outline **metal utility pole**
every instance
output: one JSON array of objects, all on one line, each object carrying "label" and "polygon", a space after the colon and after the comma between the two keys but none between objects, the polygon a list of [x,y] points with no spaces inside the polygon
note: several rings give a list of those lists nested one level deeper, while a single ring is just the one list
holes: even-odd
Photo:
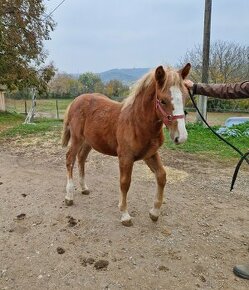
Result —
[{"label": "metal utility pole", "polygon": [[[209,62],[210,42],[211,21],[212,0],[205,0],[205,6],[204,23],[203,44],[203,50],[202,71],[202,82],[204,83],[208,83],[208,76]],[[199,96],[198,101],[198,107],[204,118],[207,119],[207,97],[205,96]],[[197,115],[197,122],[204,124],[198,114]]]}]

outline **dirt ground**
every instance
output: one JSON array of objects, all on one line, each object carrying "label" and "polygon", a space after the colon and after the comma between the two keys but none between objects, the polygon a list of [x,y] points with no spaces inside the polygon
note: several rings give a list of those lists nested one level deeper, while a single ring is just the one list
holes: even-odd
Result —
[{"label": "dirt ground", "polygon": [[[87,163],[86,181],[91,192],[90,196],[84,196],[77,190],[73,207],[65,207],[64,200],[66,182],[64,160],[66,151],[53,143],[45,149],[41,146],[18,146],[7,144],[1,145],[0,159],[0,289],[125,289],[129,290],[142,289],[188,290],[199,289],[225,289],[230,290],[249,289],[249,281],[238,278],[232,272],[233,266],[238,263],[249,262],[249,192],[248,169],[245,165],[240,174],[233,192],[229,192],[230,183],[235,164],[226,164],[189,154],[169,151],[161,151],[162,158],[167,170],[168,178],[161,215],[157,223],[151,222],[148,212],[152,205],[155,188],[154,177],[143,162],[136,162],[134,169],[131,188],[128,195],[129,211],[133,218],[133,227],[122,227],[118,206],[119,191],[118,166],[117,159],[92,152]],[[77,173],[74,178],[78,187]]]}]

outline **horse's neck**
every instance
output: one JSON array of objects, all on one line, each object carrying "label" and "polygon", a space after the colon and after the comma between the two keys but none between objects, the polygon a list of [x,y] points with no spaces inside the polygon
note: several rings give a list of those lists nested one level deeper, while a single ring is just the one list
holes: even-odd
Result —
[{"label": "horse's neck", "polygon": [[131,114],[133,115],[133,120],[135,120],[135,125],[139,126],[142,130],[144,128],[145,131],[151,131],[153,134],[158,135],[158,130],[159,132],[162,128],[162,123],[158,118],[156,112],[156,93],[155,88],[151,87],[147,92],[148,93],[141,92],[141,94],[137,96],[135,102],[134,102]]}]

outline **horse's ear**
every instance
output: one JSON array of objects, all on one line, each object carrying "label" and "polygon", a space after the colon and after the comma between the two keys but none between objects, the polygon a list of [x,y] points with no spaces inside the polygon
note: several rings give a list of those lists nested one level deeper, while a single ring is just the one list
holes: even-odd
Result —
[{"label": "horse's ear", "polygon": [[164,66],[158,66],[156,69],[155,73],[155,77],[158,84],[161,86],[164,84],[165,78],[165,71],[163,67]]},{"label": "horse's ear", "polygon": [[189,63],[188,63],[180,70],[179,71],[179,72],[183,79],[185,79],[188,75],[191,68],[191,64]]}]

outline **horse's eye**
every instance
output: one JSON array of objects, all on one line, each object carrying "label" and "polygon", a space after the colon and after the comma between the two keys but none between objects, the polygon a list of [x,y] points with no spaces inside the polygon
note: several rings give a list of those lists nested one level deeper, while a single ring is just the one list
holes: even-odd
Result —
[{"label": "horse's eye", "polygon": [[166,101],[165,100],[161,100],[161,103],[165,105],[166,105]]}]

